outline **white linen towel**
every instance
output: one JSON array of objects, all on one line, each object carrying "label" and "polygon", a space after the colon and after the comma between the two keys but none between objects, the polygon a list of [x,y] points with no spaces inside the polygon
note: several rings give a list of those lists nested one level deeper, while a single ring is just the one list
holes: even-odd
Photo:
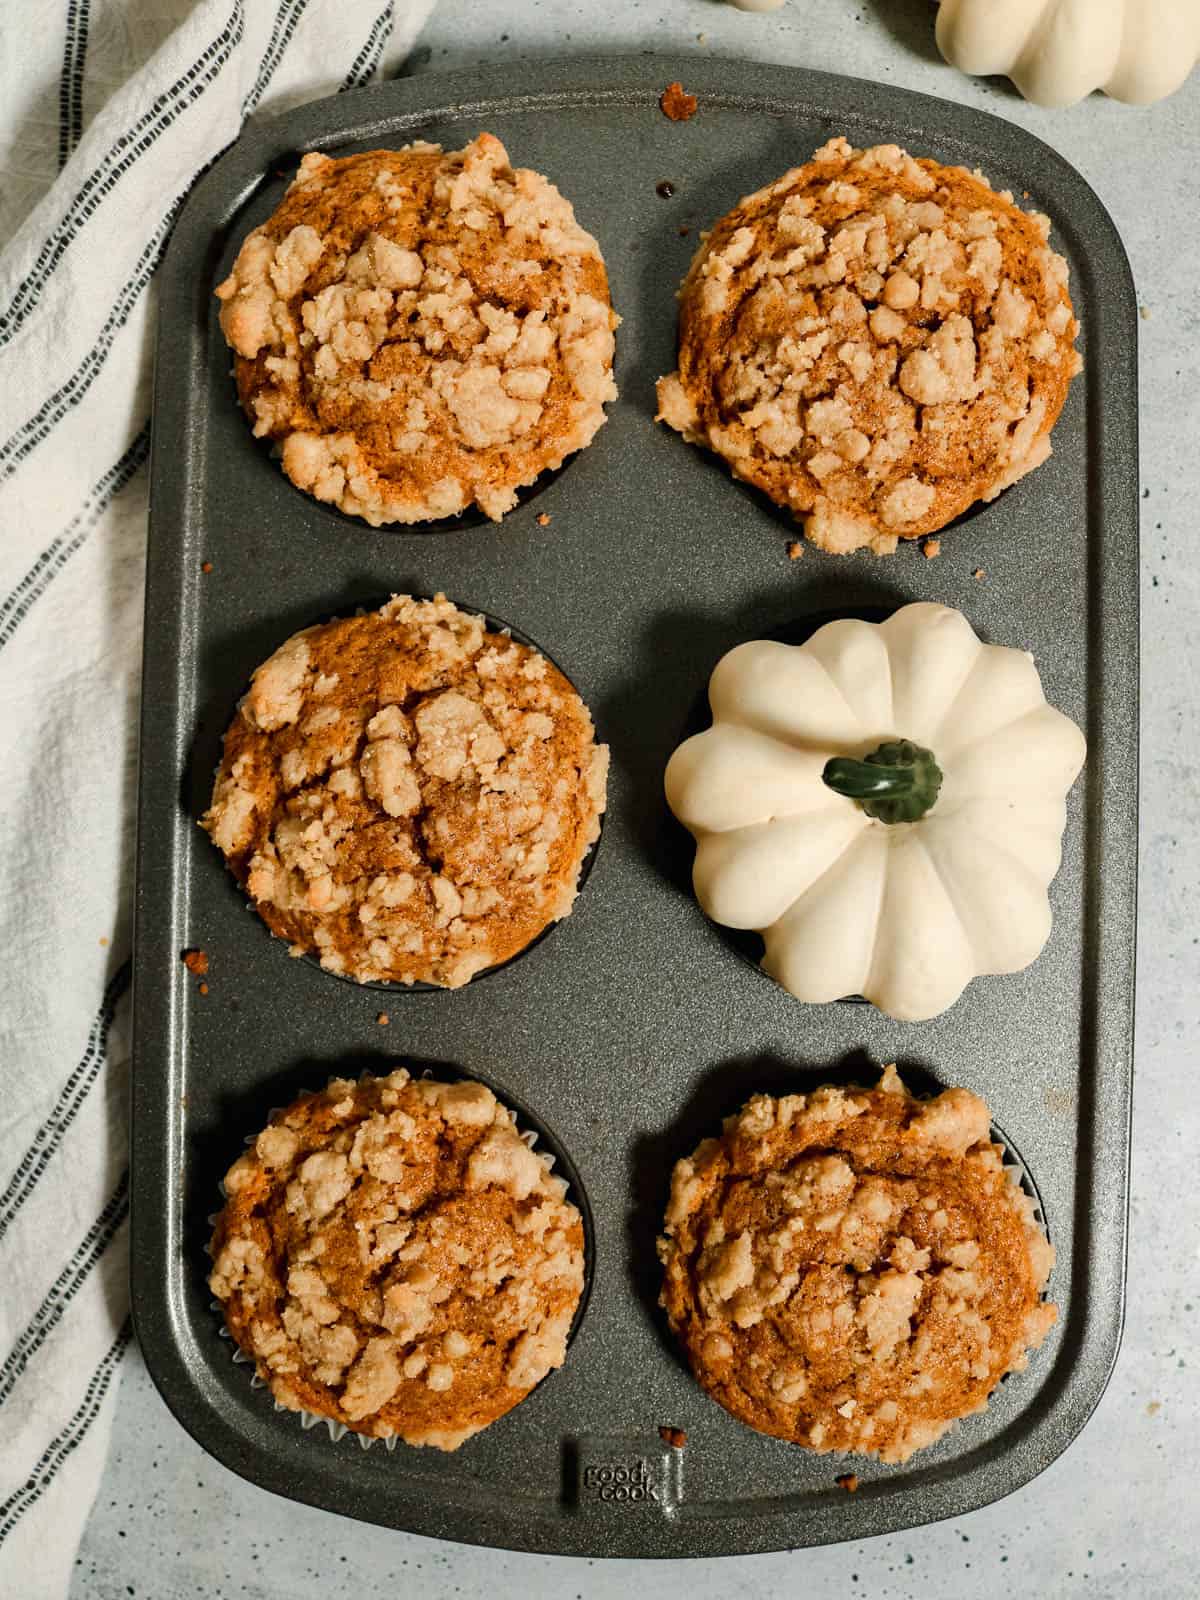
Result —
[{"label": "white linen towel", "polygon": [[0,1593],[16,1600],[57,1600],[67,1592],[76,1546],[102,1470],[120,1361],[131,1337],[127,1298],[127,1044],[133,817],[155,271],[191,181],[238,133],[245,118],[364,83],[406,55],[434,0],[54,0],[31,8],[11,7],[0,30],[0,242],[0,368],[0,852]]}]

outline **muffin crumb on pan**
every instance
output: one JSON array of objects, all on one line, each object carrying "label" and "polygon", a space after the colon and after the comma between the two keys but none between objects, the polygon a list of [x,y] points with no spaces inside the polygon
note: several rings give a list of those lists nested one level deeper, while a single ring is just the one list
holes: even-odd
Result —
[{"label": "muffin crumb on pan", "polygon": [[742,201],[707,233],[681,289],[678,370],[658,381],[659,420],[722,457],[737,477],[754,485],[803,522],[807,537],[824,551],[892,553],[899,541],[938,531],[978,500],[990,500],[1049,456],[1049,434],[1080,364],[1065,260],[1048,245],[1049,219],[1023,211],[979,174],[912,157],[893,144],[858,151],[838,136],[807,162]]},{"label": "muffin crumb on pan", "polygon": [[225,1176],[226,1204],[214,1223],[210,1284],[232,1337],[281,1405],[344,1425],[362,1435],[452,1450],[519,1403],[565,1356],[567,1336],[584,1287],[584,1234],[580,1213],[567,1197],[567,1185],[519,1133],[512,1115],[482,1083],[415,1079],[403,1068],[383,1077],[336,1079],[276,1114]]},{"label": "muffin crumb on pan", "polygon": [[502,142],[484,132],[459,152],[423,142],[339,158],[308,152],[275,213],[244,240],[230,274],[217,288],[222,332],[234,352],[238,394],[256,435],[279,442],[284,472],[299,488],[371,524],[418,523],[456,515],[474,504],[495,521],[517,504],[518,491],[592,441],[616,392],[612,376],[614,315],[600,249],[553,183],[533,170],[512,168]]},{"label": "muffin crumb on pan", "polygon": [[899,1463],[937,1439],[959,1418],[985,1409],[991,1391],[1007,1372],[1022,1369],[1055,1320],[1056,1308],[1041,1298],[1055,1257],[1031,1202],[991,1136],[988,1106],[968,1090],[953,1087],[926,1101],[914,1098],[890,1065],[874,1089],[823,1086],[806,1095],[757,1096],[675,1167],[660,1254],[664,1267],[662,1303],[698,1380],[735,1417],[762,1432],[820,1451],[852,1451]]},{"label": "muffin crumb on pan", "polygon": [[663,91],[659,98],[660,109],[668,119],[675,122],[688,121],[694,116],[698,108],[698,98],[684,89],[681,81],[672,81]]},{"label": "muffin crumb on pan", "polygon": [[292,636],[257,670],[227,732],[211,803],[202,823],[271,931],[289,942],[293,955],[315,954],[327,970],[359,980],[460,987],[481,970],[508,960],[572,908],[584,858],[598,837],[605,803],[608,751],[596,742],[587,706],[548,658],[439,596],[430,601],[396,595],[378,611],[323,623]]}]

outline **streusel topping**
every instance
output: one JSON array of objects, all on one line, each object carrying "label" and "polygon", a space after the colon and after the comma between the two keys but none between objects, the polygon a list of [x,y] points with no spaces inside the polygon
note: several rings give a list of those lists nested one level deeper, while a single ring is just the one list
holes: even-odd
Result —
[{"label": "streusel topping", "polygon": [[992,499],[1050,455],[1049,434],[1080,364],[1066,261],[1048,245],[1049,220],[1014,206],[1010,193],[993,191],[982,174],[913,158],[893,144],[856,151],[840,136],[827,143],[810,162],[740,202],[706,237],[682,286],[678,371],[658,381],[659,419],[725,458],[735,475],[755,485],[801,520],[812,543],[837,554],[866,546],[883,555],[898,543],[940,529],[976,501]]},{"label": "streusel topping", "polygon": [[600,250],[554,185],[536,172],[512,168],[501,141],[484,132],[460,152],[423,142],[336,159],[309,152],[275,214],[245,239],[229,277],[217,287],[222,331],[235,352],[238,392],[256,435],[280,441],[284,471],[301,489],[371,523],[412,523],[454,515],[474,503],[495,520],[517,503],[517,491],[591,441],[616,393],[612,375],[614,317]]},{"label": "streusel topping", "polygon": [[807,1095],[758,1096],[675,1168],[660,1253],[665,1269],[662,1302],[699,1381],[727,1410],[756,1429],[822,1451],[856,1451],[899,1462],[940,1437],[958,1418],[983,1410],[1001,1376],[1026,1366],[1026,1351],[1039,1345],[1057,1314],[1041,1297],[1055,1257],[1026,1196],[989,1133],[989,1109],[977,1096],[956,1087],[922,1102],[909,1094],[892,1066],[874,1090],[822,1087]]},{"label": "streusel topping", "polygon": [[334,1419],[361,1433],[451,1450],[509,1410],[565,1358],[566,1339],[585,1282],[582,1217],[544,1157],[522,1138],[509,1111],[480,1083],[413,1079],[402,1068],[385,1077],[336,1081],[277,1113],[225,1176],[226,1204],[215,1223],[210,1283],[232,1335],[283,1405]]},{"label": "streusel topping", "polygon": [[590,714],[575,690],[546,657],[438,596],[430,602],[399,595],[377,612],[320,624],[291,637],[258,669],[229,729],[205,827],[273,932],[291,943],[293,955],[315,953],[327,970],[359,979],[461,986],[482,969],[507,960],[573,907],[583,857],[598,837],[606,790],[608,748],[596,745]]}]

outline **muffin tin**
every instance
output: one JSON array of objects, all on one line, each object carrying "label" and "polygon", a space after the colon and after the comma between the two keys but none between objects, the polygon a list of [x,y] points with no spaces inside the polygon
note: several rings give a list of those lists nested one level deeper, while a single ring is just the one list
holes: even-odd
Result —
[{"label": "muffin tin", "polygon": [[[402,80],[305,107],[251,129],[197,186],[179,223],[160,282],[139,815],[133,1114],[133,1310],[148,1367],[179,1420],[224,1464],[276,1492],[370,1521],[479,1544],[596,1556],[690,1556],[787,1548],[875,1534],[971,1510],[1025,1483],[1060,1453],[1098,1402],[1116,1353],[1122,1317],[1133,985],[1137,753],[1136,305],[1114,225],[1080,175],[1030,134],[980,113],[880,85],[728,60],[641,56]],[[1050,946],[1025,974],[981,980],[933,1023],[900,1025],[865,1005],[802,1006],[755,972],[702,916],[686,887],[691,842],[666,814],[661,775],[717,659],[736,642],[834,612],[891,607],[918,597],[959,606],[984,638],[1033,650],[1049,697],[1088,732],[1090,760],[1073,793]],[[785,555],[798,530],[704,455],[653,423],[655,377],[673,366],[675,292],[703,226],[837,132],[980,168],[1052,216],[1054,245],[1068,256],[1085,357],[1042,469],[944,534],[941,558]],[[236,404],[211,292],[247,230],[271,213],[303,149],[344,152],[428,137],[456,148],[484,127],[559,185],[604,250],[618,312],[617,401],[595,442],[502,523],[427,533],[360,526],[298,496],[253,440]],[[553,656],[582,693],[613,756],[608,819],[588,884],[556,937],[459,992],[361,989],[289,957],[256,918],[200,829],[223,731],[253,668],[297,627],[393,592],[436,591],[509,619]],[[983,1094],[1031,1172],[1059,1258],[1050,1286],[1062,1319],[1027,1371],[1002,1383],[989,1408],[901,1467],[808,1452],[748,1431],[706,1398],[680,1361],[655,1303],[660,1274],[654,1252],[672,1163],[753,1093],[867,1076],[893,1058],[916,1088],[959,1082]],[[369,1450],[301,1426],[233,1363],[210,1304],[205,1250],[218,1179],[269,1110],[335,1071],[371,1070],[393,1059],[482,1079],[556,1150],[593,1225],[587,1303],[563,1368],[459,1453]],[[675,78],[700,97],[697,116],[679,125],[662,117],[657,96]],[[179,959],[189,946],[208,952],[207,994]],[[659,1427],[685,1430],[683,1449],[664,1443]]]}]

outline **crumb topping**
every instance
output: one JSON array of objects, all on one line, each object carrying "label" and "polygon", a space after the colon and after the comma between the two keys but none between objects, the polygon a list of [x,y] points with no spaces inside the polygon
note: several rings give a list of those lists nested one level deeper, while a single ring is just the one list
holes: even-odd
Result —
[{"label": "crumb topping", "polygon": [[583,1227],[564,1182],[518,1132],[512,1115],[482,1084],[414,1079],[402,1068],[385,1077],[335,1081],[277,1114],[225,1176],[226,1204],[215,1225],[210,1282],[234,1338],[282,1404],[342,1422],[359,1433],[451,1450],[510,1409],[565,1358],[567,1334],[583,1288]]},{"label": "crumb topping", "polygon": [[668,119],[676,122],[689,120],[695,114],[698,107],[698,101],[696,96],[685,91],[680,81],[674,81],[665,88],[660,97],[660,109]]},{"label": "crumb topping", "polygon": [[608,751],[595,743],[588,708],[548,659],[438,596],[430,602],[397,595],[378,612],[333,621],[292,636],[257,670],[228,732],[205,827],[268,926],[298,954],[315,953],[325,969],[363,981],[428,982],[452,988],[515,954],[573,906],[582,860],[597,837],[605,803]]},{"label": "crumb topping", "polygon": [[679,368],[658,384],[659,420],[725,458],[735,475],[757,486],[803,521],[809,540],[834,554],[864,547],[890,554],[899,540],[937,531],[978,499],[991,499],[1050,455],[1049,433],[1081,362],[1073,344],[1079,330],[1068,291],[1066,261],[1048,246],[1049,219],[1017,208],[1010,193],[993,191],[982,174],[914,159],[894,144],[856,151],[841,137],[830,140],[810,162],[742,201],[707,234],[681,290]]},{"label": "crumb topping", "polygon": [[257,435],[280,442],[284,473],[303,490],[373,524],[418,522],[455,515],[474,503],[496,521],[516,504],[518,489],[590,442],[604,420],[603,405],[617,396],[612,374],[614,316],[600,250],[554,185],[536,172],[512,168],[501,141],[486,132],[457,153],[424,142],[337,159],[309,152],[275,214],[245,239],[228,278],[217,287],[222,331],[235,353],[239,397]]},{"label": "crumb topping", "polygon": [[857,1451],[896,1463],[939,1438],[956,1419],[986,1409],[989,1394],[1005,1373],[1022,1369],[1055,1320],[1056,1308],[1041,1299],[1055,1257],[1027,1197],[990,1136],[988,1107],[977,1096],[956,1087],[924,1102],[911,1096],[891,1066],[874,1090],[821,1087],[809,1095],[758,1096],[675,1168],[660,1253],[665,1268],[662,1302],[700,1382],[720,1403],[748,1425],[819,1451]]}]

